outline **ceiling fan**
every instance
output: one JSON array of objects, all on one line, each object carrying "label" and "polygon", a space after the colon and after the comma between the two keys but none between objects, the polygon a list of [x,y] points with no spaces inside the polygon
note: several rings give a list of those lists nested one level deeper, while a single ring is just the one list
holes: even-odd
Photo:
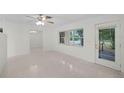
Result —
[{"label": "ceiling fan", "polygon": [[28,17],[36,20],[36,25],[39,25],[44,26],[46,22],[52,24],[54,24],[54,22],[48,20],[53,18],[54,17],[44,15],[42,14],[38,14],[38,16],[37,17],[31,16],[26,16]]}]

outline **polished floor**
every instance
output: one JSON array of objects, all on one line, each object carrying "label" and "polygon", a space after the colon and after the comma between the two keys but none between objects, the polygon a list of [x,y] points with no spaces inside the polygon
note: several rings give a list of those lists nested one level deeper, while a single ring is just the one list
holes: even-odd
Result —
[{"label": "polished floor", "polygon": [[93,63],[87,62],[83,60],[72,57],[58,52],[50,51],[44,51],[40,49],[36,49],[31,52],[31,54],[27,55],[20,56],[14,57],[10,59],[8,59],[8,63],[4,72],[2,76],[2,77],[11,78],[41,78],[39,77],[48,78],[112,78],[112,77],[116,78],[120,78],[124,77],[124,74],[119,71],[114,70],[110,68],[109,68],[99,65]]}]

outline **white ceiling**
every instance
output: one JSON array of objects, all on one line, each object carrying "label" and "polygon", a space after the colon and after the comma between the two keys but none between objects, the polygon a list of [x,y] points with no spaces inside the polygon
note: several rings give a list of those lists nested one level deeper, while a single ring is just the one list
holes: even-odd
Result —
[{"label": "white ceiling", "polygon": [[[55,22],[55,24],[51,25],[53,24],[46,24],[46,26],[58,26],[68,24],[82,19],[82,20],[97,16],[99,15],[91,14],[45,14],[50,16],[54,17],[53,18],[49,20]],[[3,14],[5,15],[0,15],[1,16],[7,20],[20,23],[26,23],[35,25],[35,22],[36,20],[26,17],[27,16],[38,16],[35,14]]]}]

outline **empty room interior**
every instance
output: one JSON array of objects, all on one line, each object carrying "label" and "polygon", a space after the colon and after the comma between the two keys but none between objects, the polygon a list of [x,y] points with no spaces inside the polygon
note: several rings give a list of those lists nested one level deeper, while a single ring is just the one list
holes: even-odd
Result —
[{"label": "empty room interior", "polygon": [[0,14],[0,77],[3,78],[123,78],[124,76],[124,38],[123,40],[124,34],[124,14]]}]

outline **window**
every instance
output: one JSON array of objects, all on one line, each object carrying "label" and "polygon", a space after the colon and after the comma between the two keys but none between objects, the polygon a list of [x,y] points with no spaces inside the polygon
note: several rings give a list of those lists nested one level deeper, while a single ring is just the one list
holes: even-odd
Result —
[{"label": "window", "polygon": [[61,32],[59,33],[60,37],[60,43],[63,44],[75,46],[83,46],[83,42],[84,44],[83,39],[83,29],[74,29],[76,30],[71,30],[63,32]]},{"label": "window", "polygon": [[0,29],[0,33],[3,33],[3,29],[1,27]]},{"label": "window", "polygon": [[71,31],[70,34],[70,42],[69,40],[70,45],[74,45],[83,46],[83,29],[81,29],[79,30]]},{"label": "window", "polygon": [[64,44],[65,40],[64,41],[65,37],[65,32],[60,32],[60,43]]}]

